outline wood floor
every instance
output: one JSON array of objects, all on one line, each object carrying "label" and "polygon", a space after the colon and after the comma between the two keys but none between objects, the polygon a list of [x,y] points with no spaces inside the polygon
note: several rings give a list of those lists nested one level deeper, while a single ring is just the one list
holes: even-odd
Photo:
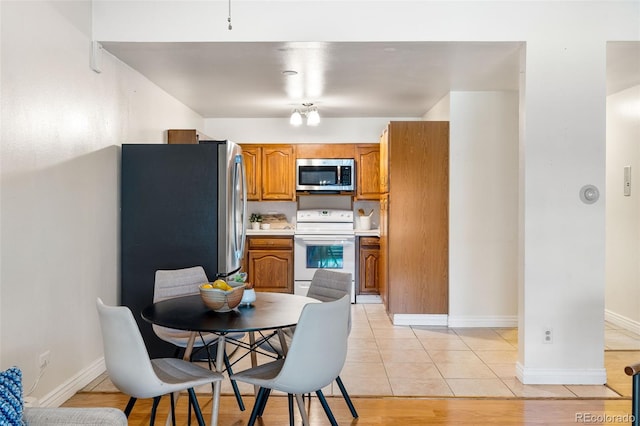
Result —
[{"label": "wood floor", "polygon": [[[601,386],[522,385],[515,377],[515,363],[517,355],[517,329],[453,329],[392,326],[380,305],[353,305],[352,324],[347,361],[341,374],[361,418],[354,420],[337,390],[324,390],[339,425],[393,425],[406,426],[431,424],[442,425],[536,425],[629,424],[631,409],[631,380],[624,372],[624,367],[640,361],[640,337],[607,323],[605,328],[607,385]],[[105,373],[93,381],[63,405],[77,407],[125,407],[129,398],[117,392]],[[243,392],[247,411],[240,412],[233,396],[222,396],[219,426],[239,426],[247,424],[253,402],[253,387],[247,385]],[[285,397],[272,395],[263,416],[256,424],[263,426],[288,426],[287,402]],[[130,425],[149,425],[150,401],[139,401],[130,417]],[[313,398],[310,404],[310,421],[313,426],[330,425],[317,399]],[[205,385],[198,395],[208,424],[211,408],[210,389]],[[186,425],[186,397],[179,399],[178,425]],[[164,425],[168,410],[168,397],[160,405],[156,425]],[[232,395],[226,379],[223,383],[223,395]],[[236,371],[251,366],[238,364]],[[502,386],[496,389],[489,386],[495,383]],[[302,424],[298,415],[296,425]]]},{"label": "wood floor", "polygon": [[[343,400],[337,396],[327,399],[339,424],[364,426],[393,425],[404,426],[432,424],[439,425],[537,425],[616,424],[630,424],[631,399],[572,399],[568,400],[530,399],[458,398],[442,399],[385,397],[379,398],[353,398],[360,417],[356,421],[352,418]],[[67,401],[63,406],[74,407],[111,407],[124,408],[128,400],[124,394],[116,393],[80,392]],[[245,397],[246,411],[240,412],[233,397],[224,395],[221,400],[221,412],[218,424],[225,426],[239,426],[247,424],[253,402],[251,397]],[[256,424],[263,426],[282,426],[288,424],[286,396],[271,396],[263,416]],[[150,400],[140,400],[136,405],[129,419],[129,425],[149,425]],[[312,426],[330,424],[315,397],[310,403],[310,422]],[[177,425],[186,425],[186,396],[178,400]],[[164,424],[168,409],[168,398],[164,397],[158,410],[157,425]],[[198,397],[208,424],[212,400],[203,395]],[[302,424],[298,415],[296,424]]]}]

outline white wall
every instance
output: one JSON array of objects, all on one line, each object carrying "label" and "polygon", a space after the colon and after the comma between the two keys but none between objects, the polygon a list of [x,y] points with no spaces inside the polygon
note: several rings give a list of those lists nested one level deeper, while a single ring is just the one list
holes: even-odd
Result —
[{"label": "white wall", "polygon": [[441,99],[424,115],[422,119],[426,121],[449,121],[451,116],[450,112],[451,94],[449,93]]},{"label": "white wall", "polygon": [[450,92],[422,117],[428,121],[450,120],[449,261],[449,312],[448,323],[450,327],[512,327],[517,325],[518,305],[518,180],[519,164],[518,151],[519,131],[518,92]]},{"label": "white wall", "polygon": [[[640,146],[640,86],[636,86],[607,97],[607,136],[606,229],[606,307],[608,319],[640,334],[640,197]],[[632,185],[630,196],[623,196],[623,170],[624,166],[631,166]]]},{"label": "white wall", "polygon": [[[523,268],[519,285],[520,377],[527,382],[596,383],[604,381],[603,339],[605,218],[603,201],[587,207],[577,200],[577,190],[587,182],[604,188],[605,92],[606,42],[612,40],[640,40],[640,4],[636,1],[612,2],[389,1],[299,2],[246,1],[234,3],[234,31],[226,30],[226,2],[176,1],[116,2],[94,2],[94,35],[98,40],[197,41],[333,41],[525,41],[527,58],[523,70],[520,152],[521,189],[519,262]],[[200,127],[196,124],[154,121],[140,125],[138,104],[150,109],[170,100],[135,103],[135,96],[145,97],[143,90],[133,97],[134,73],[120,66],[97,77],[88,70],[88,40],[84,18],[79,26],[67,22],[48,4],[2,2],[3,141],[2,146],[2,361],[3,367],[53,345],[52,360],[60,363],[56,373],[43,378],[44,393],[95,359],[95,342],[96,324],[69,325],[50,312],[55,300],[53,282],[66,298],[79,298],[92,304],[95,294],[103,289],[114,299],[116,213],[112,211],[116,177],[105,163],[116,161],[107,147],[160,132],[153,128]],[[32,318],[15,307],[17,301],[35,299],[33,312],[46,311]],[[66,120],[68,108],[78,102],[86,107],[79,110],[82,121]],[[541,333],[546,326],[554,327],[554,345],[542,345]],[[47,95],[34,98],[20,72]],[[91,318],[93,306],[70,313],[79,319]],[[5,111],[30,116],[29,120],[5,116]],[[63,349],[72,354],[70,361],[57,359]],[[32,278],[38,285],[25,288],[22,283]],[[100,247],[91,244],[100,237],[107,241]],[[12,92],[7,95],[5,81],[12,81]],[[16,226],[23,234],[5,235]],[[74,2],[66,2],[67,8],[84,8]],[[27,379],[33,380],[35,368],[29,369]],[[21,333],[11,327],[19,323]],[[38,288],[45,296],[35,296]]]},{"label": "white wall", "polygon": [[[525,118],[524,132],[520,142],[523,197],[520,212],[523,265],[524,269],[519,293],[523,304],[519,312],[519,359],[517,365],[517,376],[526,384],[545,383],[603,384],[607,380],[604,365],[604,302],[605,224],[604,199],[589,205],[582,203],[579,197],[580,188],[589,183],[604,190],[605,160],[606,44],[593,41],[593,48],[585,48],[585,35],[569,31],[562,33],[551,23],[554,30],[549,33],[554,38],[533,40],[526,45],[526,72],[522,113]],[[547,329],[553,330],[553,344],[544,344],[544,336]],[[585,16],[577,16],[573,23],[584,22]]]},{"label": "white wall", "polygon": [[451,92],[450,97],[450,192],[449,251],[449,325],[455,327],[486,326],[515,326],[517,322],[518,218],[518,92]]},{"label": "white wall", "polygon": [[2,62],[1,190],[0,363],[2,370],[15,364],[23,370],[25,391],[33,385],[38,374],[37,361],[39,354],[49,350],[51,362],[34,393],[45,404],[59,404],[101,368],[102,344],[94,300],[99,296],[109,303],[118,303],[119,274],[119,145],[124,142],[165,142],[165,129],[175,127],[198,128],[204,126],[201,118],[113,57],[104,54],[101,75],[89,69],[91,10],[89,2],[67,2],[1,1],[2,34],[1,57]]},{"label": "white wall", "polygon": [[382,132],[390,120],[416,120],[420,118],[382,117],[374,118],[322,118],[321,125],[316,127],[303,125],[299,127],[291,126],[286,118],[263,118],[259,119],[249,118],[205,119],[205,134],[215,139],[228,139],[240,143],[378,143]]}]

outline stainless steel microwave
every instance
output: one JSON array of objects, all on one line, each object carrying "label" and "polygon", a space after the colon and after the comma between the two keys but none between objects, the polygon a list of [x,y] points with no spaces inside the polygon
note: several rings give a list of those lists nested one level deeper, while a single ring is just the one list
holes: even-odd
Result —
[{"label": "stainless steel microwave", "polygon": [[355,191],[355,159],[296,159],[296,191],[324,192]]}]

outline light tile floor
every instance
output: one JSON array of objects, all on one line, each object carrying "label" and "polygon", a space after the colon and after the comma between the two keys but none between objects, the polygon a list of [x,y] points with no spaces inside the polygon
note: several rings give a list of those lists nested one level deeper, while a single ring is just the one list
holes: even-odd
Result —
[{"label": "light tile floor", "polygon": [[[640,336],[606,322],[605,332],[605,359],[608,383],[604,386],[524,385],[515,377],[515,366],[517,359],[517,328],[462,328],[403,326],[392,325],[381,304],[352,304],[352,325],[347,359],[341,376],[351,396],[487,397],[566,398],[617,398],[631,395],[631,378],[624,374],[624,366],[640,361]],[[87,386],[84,391],[116,391],[105,373]],[[244,357],[233,367],[237,372],[250,366],[249,357]],[[338,395],[339,391],[335,383],[323,390],[328,395]],[[253,387],[239,382],[242,394],[253,393]],[[223,381],[223,394],[232,393],[229,381]],[[208,387],[198,391],[211,392]],[[259,363],[268,360],[259,358]]]}]

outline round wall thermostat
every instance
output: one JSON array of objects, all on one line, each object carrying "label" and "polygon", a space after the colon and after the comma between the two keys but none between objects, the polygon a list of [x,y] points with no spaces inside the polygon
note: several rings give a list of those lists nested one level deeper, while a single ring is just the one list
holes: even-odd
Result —
[{"label": "round wall thermostat", "polygon": [[599,198],[599,190],[593,185],[584,185],[580,190],[580,199],[586,204],[592,204],[596,202]]}]

